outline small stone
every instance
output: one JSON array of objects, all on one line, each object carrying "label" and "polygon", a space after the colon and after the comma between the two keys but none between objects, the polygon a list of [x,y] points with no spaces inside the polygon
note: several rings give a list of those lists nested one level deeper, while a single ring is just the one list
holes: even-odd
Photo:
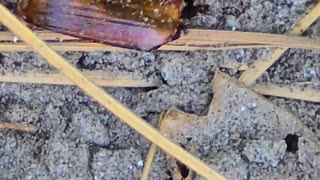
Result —
[{"label": "small stone", "polygon": [[18,37],[16,36],[14,36],[13,41],[15,43],[19,42],[18,41]]},{"label": "small stone", "polygon": [[143,161],[141,159],[137,164],[138,168],[142,168],[144,165]]}]

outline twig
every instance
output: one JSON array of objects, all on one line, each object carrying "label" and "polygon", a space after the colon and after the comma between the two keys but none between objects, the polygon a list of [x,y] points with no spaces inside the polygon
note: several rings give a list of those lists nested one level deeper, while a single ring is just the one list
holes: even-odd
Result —
[{"label": "twig", "polygon": [[81,89],[102,105],[107,109],[125,122],[131,127],[169,154],[188,166],[199,174],[208,179],[225,179],[225,178],[188,152],[160,134],[160,132],[138,116],[106,92],[84,76],[80,71],[75,68],[67,61],[63,57],[59,55],[46,45],[46,43],[42,41],[27,27],[22,23],[4,7],[0,4],[0,21],[9,29],[18,36],[49,62],[52,66],[56,67],[59,71],[65,75],[77,85]]},{"label": "twig", "polygon": [[[271,57],[270,54],[263,58],[257,61],[256,62],[253,66],[244,72],[241,76],[239,80],[248,86],[249,86],[255,82],[263,73],[281,57],[288,49],[289,48],[278,48],[272,52]],[[301,19],[291,31],[286,34],[290,35],[300,35],[310,26],[319,18],[320,14],[320,3],[318,3],[312,10]]]},{"label": "twig", "polygon": [[7,129],[20,131],[31,132],[36,131],[36,128],[30,125],[28,125],[20,123],[14,123],[0,122],[0,129]]}]

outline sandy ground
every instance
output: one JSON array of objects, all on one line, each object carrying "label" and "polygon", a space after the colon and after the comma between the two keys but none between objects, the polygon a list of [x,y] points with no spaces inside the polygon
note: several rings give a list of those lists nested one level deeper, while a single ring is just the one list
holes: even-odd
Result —
[{"label": "sandy ground", "polygon": [[[150,143],[76,88],[71,86],[54,86],[10,84],[0,83],[0,120],[10,122],[26,122],[34,125],[40,129],[35,133],[24,133],[5,130],[0,131],[0,179],[139,179]],[[232,51],[167,52],[145,53],[133,51],[124,53],[102,52],[89,53],[75,52],[64,53],[63,56],[80,69],[91,70],[103,70],[114,74],[125,73],[138,77],[162,79],[164,83],[160,88],[104,88],[111,94],[151,124],[156,126],[161,112],[173,107],[188,113],[200,115],[206,111],[213,95],[211,82],[217,68],[225,61],[241,62],[249,65],[267,52],[263,49],[252,49],[246,50],[241,49]],[[235,30],[275,33],[279,34],[287,31],[314,1],[298,0],[283,0],[275,1],[253,0],[196,0],[195,4],[202,5],[207,11],[196,14],[191,20],[187,20],[191,27],[196,28]],[[265,73],[258,81],[259,83],[300,84],[320,90],[320,51],[296,50],[292,49]],[[56,71],[35,54],[31,53],[0,53],[0,73],[52,72]],[[319,138],[320,104],[272,97],[267,97],[275,104],[291,112]],[[163,153],[158,152],[154,161],[150,179],[171,179],[172,172],[171,165],[166,161]],[[301,170],[302,166],[292,157],[291,168],[299,170],[290,172],[292,179],[319,179],[313,175],[316,167]],[[284,165],[274,168],[265,167],[265,174],[257,173],[252,169],[250,178],[239,177],[239,179],[264,179],[262,175],[287,173]],[[320,19],[303,35],[315,38],[320,38]],[[15,9],[15,0],[3,2],[8,8]],[[238,76],[240,72],[220,69],[234,76]],[[229,157],[225,161],[231,165],[236,157]],[[293,156],[298,156],[289,152],[281,152]],[[261,145],[261,149],[265,149],[267,145]]]}]

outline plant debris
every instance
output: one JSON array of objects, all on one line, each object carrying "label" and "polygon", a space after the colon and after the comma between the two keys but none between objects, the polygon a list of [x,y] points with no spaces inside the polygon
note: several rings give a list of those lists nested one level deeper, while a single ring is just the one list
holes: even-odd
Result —
[{"label": "plant debris", "polygon": [[184,4],[181,0],[151,0],[147,1],[133,0],[118,1],[116,0],[103,0],[99,1],[85,0],[62,0],[58,1],[52,0],[21,0],[18,5],[18,15],[26,21],[36,26],[53,31],[81,38],[88,39],[114,46],[147,51],[154,49],[170,41],[172,37],[176,34]]},{"label": "plant debris", "polygon": [[[299,138],[297,145],[300,150],[295,149],[295,153],[299,155],[299,161],[304,168],[310,168],[314,170],[312,176],[318,176],[319,145],[317,140],[311,131],[306,127],[294,116],[290,113],[282,109],[277,107],[263,97],[250,90],[235,80],[231,79],[222,73],[218,72],[215,77],[214,84],[215,94],[206,116],[201,116],[185,113],[176,109],[172,109],[166,113],[160,130],[162,134],[180,144],[195,155],[202,159],[214,169],[228,178],[233,179],[247,179],[250,172],[256,172],[261,177],[276,179],[289,178],[291,174],[283,174],[277,171],[277,166],[283,165],[286,166],[288,172],[294,171],[295,167],[287,163],[296,157],[289,155],[287,149],[293,147],[288,147],[287,138],[288,134],[296,134]],[[256,108],[247,108],[254,106]]]}]

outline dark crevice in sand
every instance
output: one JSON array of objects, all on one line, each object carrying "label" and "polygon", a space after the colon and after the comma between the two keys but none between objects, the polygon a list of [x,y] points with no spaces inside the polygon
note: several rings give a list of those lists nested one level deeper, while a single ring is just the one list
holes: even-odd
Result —
[{"label": "dark crevice in sand", "polygon": [[92,179],[93,180],[95,179],[95,176],[92,169],[93,159],[94,161],[94,156],[99,150],[99,148],[95,146],[91,145],[88,148],[89,155],[88,156],[88,169]]},{"label": "dark crevice in sand", "polygon": [[292,134],[288,134],[285,139],[287,146],[286,152],[287,151],[292,153],[296,153],[299,149],[298,145],[299,139],[300,138],[296,135]]}]

